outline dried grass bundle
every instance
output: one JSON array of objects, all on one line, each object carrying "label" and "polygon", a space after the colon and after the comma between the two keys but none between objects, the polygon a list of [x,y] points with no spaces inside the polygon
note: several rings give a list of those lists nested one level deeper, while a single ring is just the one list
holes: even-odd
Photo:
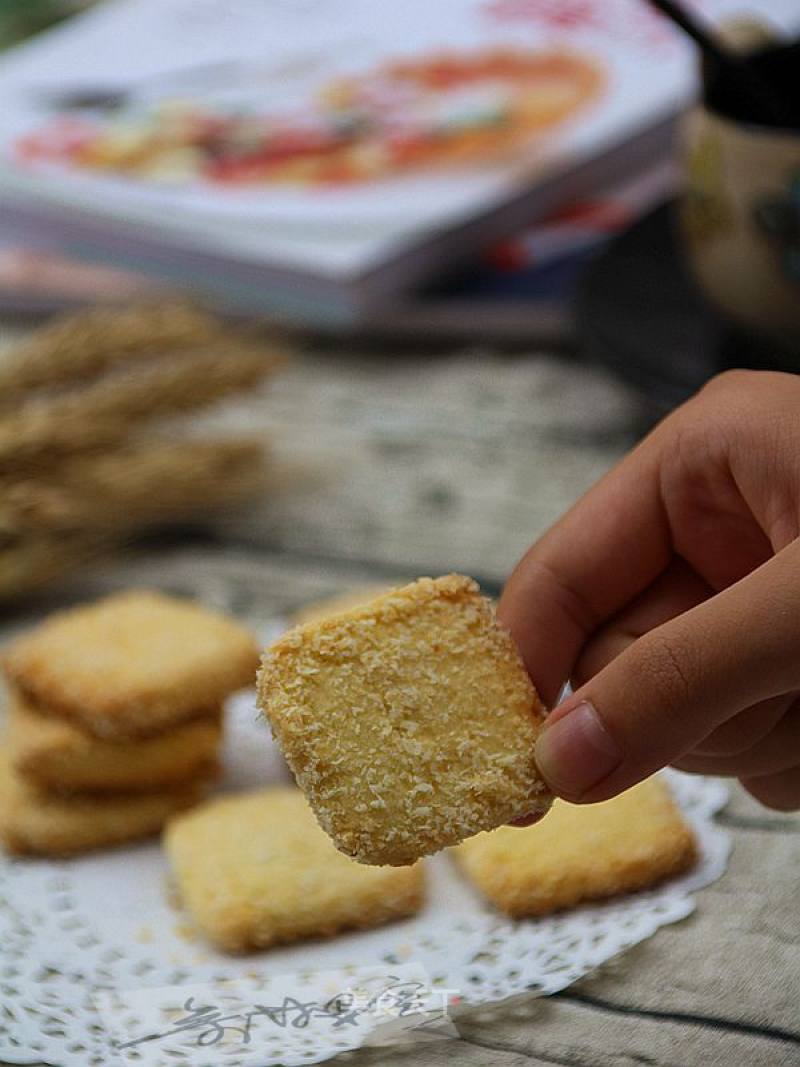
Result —
[{"label": "dried grass bundle", "polygon": [[167,519],[179,520],[235,503],[265,485],[267,467],[265,449],[260,442],[247,439],[199,440],[178,441],[162,440],[139,445],[129,445],[108,453],[73,456],[54,470],[36,478],[0,481],[0,536],[15,537],[63,532],[133,530]]},{"label": "dried grass bundle", "polygon": [[283,361],[280,353],[243,339],[230,338],[206,349],[173,353],[164,361],[133,369],[127,368],[99,379],[83,388],[43,399],[37,398],[0,419],[0,468],[27,463],[49,451],[76,451],[119,443],[142,421],[197,410],[258,383]]},{"label": "dried grass bundle", "polygon": [[0,361],[0,599],[44,583],[90,560],[148,527],[204,515],[258,494],[266,484],[267,457],[264,443],[239,436],[199,440],[185,434],[145,438],[141,430],[155,421],[198,411],[260,383],[285,362],[285,350],[235,329],[203,311],[183,304],[149,304],[120,310],[105,309],[72,315],[41,329]]},{"label": "dried grass bundle", "polygon": [[12,543],[0,549],[0,599],[8,599],[42,587],[79,567],[104,556],[111,547],[111,542],[88,535],[41,534]]},{"label": "dried grass bundle", "polygon": [[188,304],[172,302],[153,302],[129,307],[93,309],[55,320],[15,346],[0,364],[0,402],[6,405],[32,389],[83,381],[125,361],[158,357],[170,351],[206,345],[220,339],[223,333],[219,320],[205,311]]}]

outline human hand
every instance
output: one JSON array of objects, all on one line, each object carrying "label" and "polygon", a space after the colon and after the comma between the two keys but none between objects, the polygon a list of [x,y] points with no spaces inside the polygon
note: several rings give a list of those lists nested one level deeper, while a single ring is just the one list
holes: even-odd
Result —
[{"label": "human hand", "polygon": [[800,377],[781,373],[736,371],[721,375],[667,418],[530,549],[509,579],[497,613],[512,633],[545,703],[552,704],[568,678],[576,690],[552,712],[535,748],[539,768],[555,792],[574,802],[606,800],[669,763],[689,772],[739,777],[747,790],[768,807],[787,811],[800,806]]}]

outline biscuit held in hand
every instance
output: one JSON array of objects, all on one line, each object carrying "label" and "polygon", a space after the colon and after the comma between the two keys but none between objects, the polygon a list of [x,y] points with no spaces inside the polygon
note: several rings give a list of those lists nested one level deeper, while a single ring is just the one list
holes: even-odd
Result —
[{"label": "biscuit held in hand", "polygon": [[181,899],[207,937],[225,951],[237,951],[310,937],[332,935],[343,929],[370,927],[414,914],[423,904],[424,877],[422,864],[401,870],[362,866],[339,854],[317,825],[303,795],[293,788],[277,788],[220,798],[170,822],[165,835],[165,846],[174,870]]},{"label": "biscuit held in hand", "polygon": [[340,850],[363,863],[401,865],[533,811],[546,812],[552,798],[538,773],[532,753],[545,713],[509,634],[497,625],[492,606],[470,578],[452,575],[436,579],[425,578],[350,611],[291,630],[265,652],[259,679],[259,703],[320,823]]},{"label": "biscuit held in hand", "polygon": [[396,586],[384,584],[372,584],[367,586],[357,586],[335,595],[307,603],[294,611],[289,618],[292,625],[302,625],[312,622],[318,622],[337,614],[356,608],[361,607],[383,595],[393,591]]},{"label": "biscuit held in hand", "polygon": [[582,807],[556,799],[550,814],[540,824],[521,830],[507,827],[479,835],[461,844],[454,852],[465,874],[496,907],[514,917],[537,915],[653,885],[692,866],[698,854],[694,836],[663,781],[653,777],[607,802]]}]

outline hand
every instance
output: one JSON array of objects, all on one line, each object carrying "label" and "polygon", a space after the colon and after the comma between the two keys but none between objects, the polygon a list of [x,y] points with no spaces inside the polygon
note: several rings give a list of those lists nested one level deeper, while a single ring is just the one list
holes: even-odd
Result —
[{"label": "hand", "polygon": [[529,550],[508,581],[499,609],[545,702],[552,705],[567,678],[576,690],[552,712],[535,748],[539,768],[555,792],[576,803],[608,799],[669,763],[689,772],[739,777],[747,790],[768,807],[787,811],[800,805],[800,377],[780,373],[735,371],[721,375],[659,425],[622,463],[610,472]]}]

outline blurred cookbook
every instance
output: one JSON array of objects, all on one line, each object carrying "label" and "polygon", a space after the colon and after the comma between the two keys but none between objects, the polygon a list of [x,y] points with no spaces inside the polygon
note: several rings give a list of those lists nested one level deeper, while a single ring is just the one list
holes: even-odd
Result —
[{"label": "blurred cookbook", "polygon": [[[112,288],[169,283],[211,297],[218,306],[326,328],[351,328],[403,318],[423,292],[435,296],[471,263],[503,274],[584,253],[608,225],[596,213],[599,191],[625,187],[668,157],[673,119],[695,91],[694,56],[684,41],[640,0],[416,0],[390,5],[348,0],[110,0],[3,54],[0,66],[0,235],[7,274],[18,277],[21,302],[26,275],[45,274],[81,292],[99,282],[103,264],[113,267]],[[762,13],[780,30],[800,26],[797,0],[747,0],[748,13]],[[741,12],[741,0],[702,0],[702,13],[714,20]],[[84,276],[68,265],[84,260]]]},{"label": "blurred cookbook", "polygon": [[[302,323],[313,331],[378,335],[396,340],[542,341],[561,344],[572,339],[572,301],[584,266],[605,244],[674,191],[679,177],[677,167],[669,161],[653,166],[578,201],[571,201],[540,222],[479,250],[446,276],[410,293],[399,293],[381,305],[380,314],[336,325],[311,319]],[[43,238],[35,242],[9,224],[0,229],[0,314],[43,316],[92,304],[117,303],[164,291],[157,278],[76,255],[75,249],[63,249]],[[219,294],[206,292],[203,301],[222,311],[231,311],[231,303]]]}]

